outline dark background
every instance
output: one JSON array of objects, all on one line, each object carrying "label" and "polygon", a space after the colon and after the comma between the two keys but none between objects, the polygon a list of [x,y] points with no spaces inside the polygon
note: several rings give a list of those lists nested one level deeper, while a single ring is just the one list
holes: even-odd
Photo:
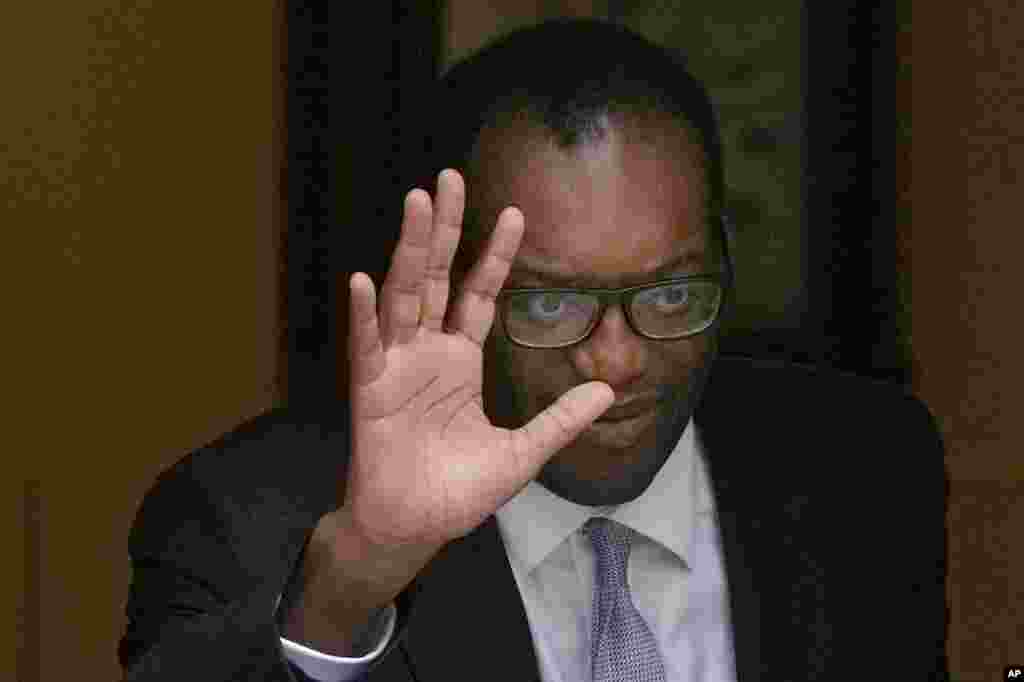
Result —
[{"label": "dark background", "polygon": [[[287,352],[289,402],[313,402],[338,397],[338,386],[348,386],[344,342],[347,332],[347,281],[353,271],[365,271],[380,285],[399,234],[401,197],[410,188],[408,171],[420,152],[412,117],[425,105],[424,89],[437,75],[441,58],[441,1],[378,3],[355,24],[343,12],[329,12],[325,0],[288,3],[288,107]],[[803,311],[790,326],[730,330],[723,338],[723,351],[821,364],[900,383],[909,382],[909,362],[901,345],[897,269],[895,154],[896,8],[851,0],[806,5],[804,11],[804,84],[804,205],[801,212],[806,300],[793,301]]]}]

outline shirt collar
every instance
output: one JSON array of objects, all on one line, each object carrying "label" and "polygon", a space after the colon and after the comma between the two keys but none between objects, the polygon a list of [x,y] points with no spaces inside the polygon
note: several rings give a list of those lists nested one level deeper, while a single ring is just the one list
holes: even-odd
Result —
[{"label": "shirt collar", "polygon": [[712,499],[702,459],[696,426],[691,418],[670,455],[649,486],[638,498],[624,504],[599,507],[580,505],[559,497],[537,482],[532,481],[496,511],[497,523],[508,553],[528,575],[588,519],[594,516],[605,516],[628,526],[657,542],[692,567],[692,532],[695,514],[712,510]]}]

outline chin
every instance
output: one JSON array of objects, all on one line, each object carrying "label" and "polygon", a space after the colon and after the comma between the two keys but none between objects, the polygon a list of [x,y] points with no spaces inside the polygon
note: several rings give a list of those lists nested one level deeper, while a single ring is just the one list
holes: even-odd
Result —
[{"label": "chin", "polygon": [[601,479],[584,479],[571,472],[559,471],[556,466],[553,470],[546,467],[536,481],[555,495],[579,505],[597,507],[595,506],[618,505],[629,502],[641,496],[653,480],[653,476],[641,480],[636,477]]},{"label": "chin", "polygon": [[658,448],[653,428],[641,439],[628,447],[618,447],[592,442],[585,438],[578,438],[548,461],[542,469],[536,480],[555,495],[575,503],[587,506],[598,506],[623,504],[639,497],[646,491],[671,453],[671,449]]}]

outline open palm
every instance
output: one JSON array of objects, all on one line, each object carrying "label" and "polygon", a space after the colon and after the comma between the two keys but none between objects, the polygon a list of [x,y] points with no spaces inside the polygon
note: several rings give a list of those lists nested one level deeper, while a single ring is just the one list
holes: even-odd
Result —
[{"label": "open palm", "polygon": [[350,333],[352,448],[344,504],[363,535],[379,546],[440,545],[470,532],[536,476],[543,464],[611,406],[615,396],[607,384],[592,382],[575,387],[521,428],[512,430],[493,426],[482,409],[483,345],[494,320],[496,299],[524,233],[524,216],[515,208],[504,209],[484,251],[463,284],[445,325],[451,264],[460,239],[465,192],[462,176],[450,169],[439,176],[436,206],[427,193],[416,188],[406,196],[401,235],[381,292],[379,311],[372,281],[362,272],[351,277]]}]

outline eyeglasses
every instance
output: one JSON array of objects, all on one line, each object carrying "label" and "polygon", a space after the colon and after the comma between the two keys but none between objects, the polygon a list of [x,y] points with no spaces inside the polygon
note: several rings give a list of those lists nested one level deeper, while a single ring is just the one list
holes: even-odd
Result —
[{"label": "eyeglasses", "polygon": [[631,329],[642,337],[655,340],[678,340],[705,332],[716,320],[722,307],[725,288],[722,274],[714,273],[664,279],[642,285],[619,289],[545,288],[525,288],[502,290],[497,297],[506,335],[518,346],[547,349],[566,347],[584,341],[597,325],[609,305],[621,305]]}]

